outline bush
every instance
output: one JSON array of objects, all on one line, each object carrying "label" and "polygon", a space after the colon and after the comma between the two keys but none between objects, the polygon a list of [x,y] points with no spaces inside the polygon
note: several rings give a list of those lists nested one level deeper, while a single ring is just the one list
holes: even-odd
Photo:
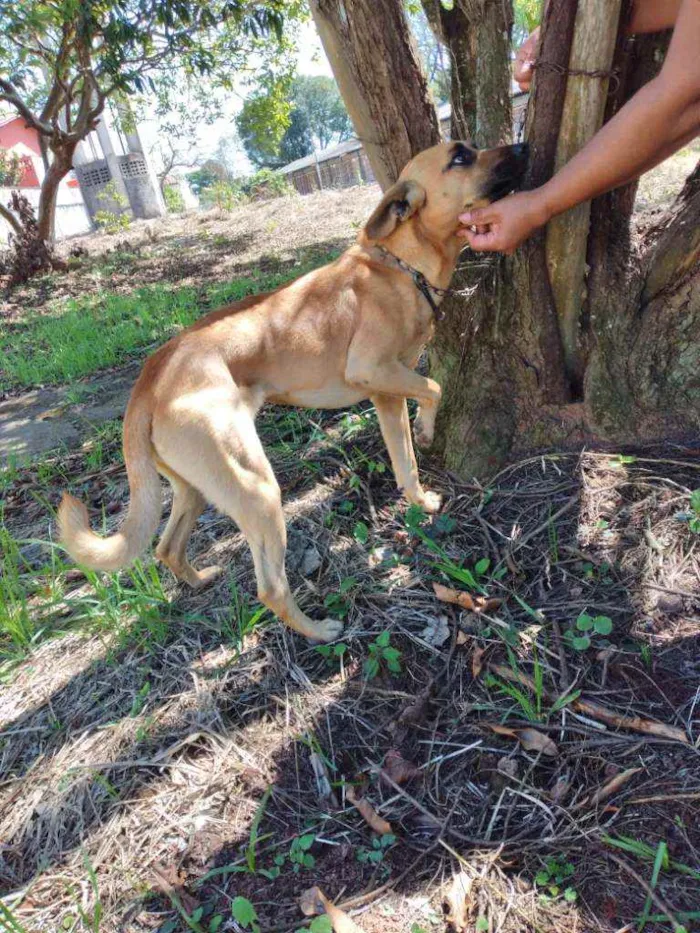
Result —
[{"label": "bush", "polygon": [[110,181],[97,197],[97,201],[104,206],[96,212],[94,219],[98,227],[108,233],[113,234],[125,230],[129,227],[131,220],[127,212],[128,206],[128,199],[118,191],[114,181]]},{"label": "bush", "polygon": [[180,189],[178,185],[170,184],[164,187],[163,195],[168,213],[182,213],[185,209],[185,203]]},{"label": "bush", "polygon": [[236,206],[244,202],[245,198],[243,191],[240,184],[236,182],[222,181],[218,181],[209,187],[201,191],[201,201],[203,206],[207,207],[211,207],[215,206],[224,211],[231,211]]},{"label": "bush", "polygon": [[266,200],[295,194],[295,189],[286,176],[279,172],[264,167],[244,183],[244,191],[253,200]]}]

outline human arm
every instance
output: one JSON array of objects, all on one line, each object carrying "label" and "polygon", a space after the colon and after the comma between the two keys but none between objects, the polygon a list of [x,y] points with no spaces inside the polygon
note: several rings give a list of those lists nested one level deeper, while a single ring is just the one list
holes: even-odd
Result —
[{"label": "human arm", "polygon": [[629,181],[657,164],[700,132],[700,0],[682,0],[677,23],[666,60],[660,74],[639,91],[589,142],[576,156],[542,187],[507,198],[486,208],[470,212],[460,218],[465,224],[489,228],[482,232],[460,231],[474,249],[509,253],[553,216]]}]

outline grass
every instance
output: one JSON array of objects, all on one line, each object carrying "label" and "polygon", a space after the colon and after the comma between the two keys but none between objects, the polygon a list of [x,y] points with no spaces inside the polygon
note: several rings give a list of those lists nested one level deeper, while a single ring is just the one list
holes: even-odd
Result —
[{"label": "grass", "polygon": [[162,342],[200,317],[203,312],[257,293],[274,289],[334,258],[335,254],[327,254],[287,270],[276,272],[262,272],[209,286],[201,290],[189,286],[145,285],[127,293],[104,292],[54,302],[47,313],[28,317],[21,323],[0,325],[0,392],[39,385],[64,383],[124,363],[143,349]]}]

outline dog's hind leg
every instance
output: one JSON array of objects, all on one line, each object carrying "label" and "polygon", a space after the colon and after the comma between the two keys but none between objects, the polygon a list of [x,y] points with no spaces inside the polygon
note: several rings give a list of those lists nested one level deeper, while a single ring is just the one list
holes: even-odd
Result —
[{"label": "dog's hind leg", "polygon": [[436,493],[424,490],[420,483],[417,465],[411,435],[407,404],[405,399],[383,395],[374,395],[370,398],[376,409],[383,437],[389,453],[397,485],[404,493],[409,502],[422,506],[429,512],[436,512],[441,506],[441,497]]},{"label": "dog's hind leg", "polygon": [[[330,619],[316,622],[304,614],[296,603],[290,589],[285,570],[286,530],[279,486],[256,432],[252,413],[236,398],[211,401],[206,410],[198,409],[190,420],[179,415],[175,425],[160,424],[154,433],[154,440],[160,459],[219,509],[237,522],[251,549],[257,578],[258,598],[291,628],[309,638],[321,641],[331,641],[338,637],[343,627],[341,621]],[[170,547],[180,541],[179,527],[174,529]],[[188,513],[191,519],[193,505]]]},{"label": "dog's hind leg", "polygon": [[203,587],[220,575],[222,568],[215,565],[199,571],[192,567],[187,558],[186,551],[187,543],[198,518],[206,506],[206,500],[194,487],[167,469],[161,468],[161,472],[166,476],[173,489],[173,503],[169,519],[156,551],[156,557],[166,565],[178,579],[182,580],[195,589]]}]

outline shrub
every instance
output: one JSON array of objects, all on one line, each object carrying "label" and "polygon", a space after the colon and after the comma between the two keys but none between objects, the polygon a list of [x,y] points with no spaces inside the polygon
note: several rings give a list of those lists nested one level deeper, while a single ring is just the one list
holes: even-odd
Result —
[{"label": "shrub", "polygon": [[201,195],[202,204],[207,207],[213,207],[215,206],[224,211],[231,211],[234,207],[243,202],[245,198],[240,184],[236,182],[224,181],[217,181],[209,187],[202,190]]},{"label": "shrub", "polygon": [[262,168],[244,184],[244,191],[254,200],[266,200],[295,194],[295,189],[285,175],[272,169]]},{"label": "shrub", "polygon": [[185,203],[179,186],[174,184],[169,184],[164,187],[163,195],[168,213],[182,213],[185,209]]},{"label": "shrub", "polygon": [[114,181],[110,181],[97,197],[97,201],[103,206],[96,213],[94,219],[98,227],[111,234],[117,233],[128,228],[131,220],[127,212],[128,206],[128,199],[118,191]]}]

